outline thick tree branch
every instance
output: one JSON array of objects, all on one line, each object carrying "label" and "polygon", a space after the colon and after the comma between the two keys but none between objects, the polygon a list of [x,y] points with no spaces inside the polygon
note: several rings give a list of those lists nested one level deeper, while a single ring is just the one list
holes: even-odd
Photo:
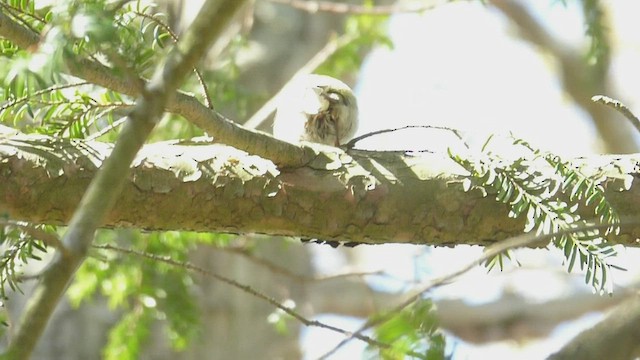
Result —
[{"label": "thick tree branch", "polygon": [[548,358],[553,360],[574,359],[592,360],[601,359],[633,359],[640,356],[640,295],[635,295],[623,304],[615,309],[607,318],[596,325],[580,334],[559,351]]},{"label": "thick tree branch", "polygon": [[[463,193],[460,182],[463,170],[445,156],[437,154],[406,155],[402,153],[353,151],[345,153],[336,148],[322,147],[323,157],[302,168],[280,170],[270,161],[221,144],[199,143],[158,143],[145,146],[133,163],[132,174],[114,208],[106,217],[105,226],[122,226],[149,229],[257,233],[300,236],[323,239],[376,243],[391,242],[441,245],[470,244],[486,245],[522,232],[524,221],[507,218],[507,206],[499,203],[490,195],[484,198],[477,192]],[[41,136],[17,134],[0,141],[0,212],[7,212],[12,219],[59,224],[67,224],[89,180],[108,153],[111,145],[97,142],[78,142]],[[623,184],[638,175],[639,155],[577,159],[573,162],[586,173],[606,177],[607,198],[621,215],[632,217],[640,215],[640,187],[634,186],[628,191],[620,192]],[[625,227],[615,240],[634,247],[639,234],[637,229]]]},{"label": "thick tree branch", "polygon": [[557,298],[544,302],[537,302],[527,299],[520,294],[506,293],[499,299],[490,303],[472,306],[462,300],[443,300],[436,303],[439,323],[441,327],[467,342],[482,343],[510,340],[521,342],[536,338],[546,338],[560,323],[574,319],[590,312],[603,311],[614,306],[627,299],[630,294],[624,289],[618,289],[613,296],[598,296],[588,292],[574,294],[570,296]]},{"label": "thick tree branch", "polygon": [[[492,302],[476,305],[472,305],[460,299],[443,299],[435,301],[439,327],[468,342],[479,344],[506,340],[525,341],[536,338],[546,338],[560,323],[572,320],[590,312],[605,311],[625,300],[631,295],[629,289],[616,289],[614,296],[598,296],[586,291],[541,302],[531,301],[520,294],[506,292],[498,299]],[[341,278],[322,282],[311,282],[306,284],[309,294],[308,301],[315,314],[329,313],[366,318],[398,305],[404,300],[404,296],[370,289],[363,280],[345,279]],[[341,294],[341,301],[336,302],[333,294]]]}]

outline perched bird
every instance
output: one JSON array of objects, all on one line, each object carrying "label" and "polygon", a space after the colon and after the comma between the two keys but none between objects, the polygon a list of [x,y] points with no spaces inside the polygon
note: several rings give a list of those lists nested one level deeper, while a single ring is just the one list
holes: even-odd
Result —
[{"label": "perched bird", "polygon": [[341,81],[328,76],[314,74],[306,76],[296,81],[286,93],[278,106],[274,121],[273,133],[275,137],[292,142],[306,141],[336,146],[344,144],[352,138],[358,128],[358,110],[356,98],[350,87]]}]

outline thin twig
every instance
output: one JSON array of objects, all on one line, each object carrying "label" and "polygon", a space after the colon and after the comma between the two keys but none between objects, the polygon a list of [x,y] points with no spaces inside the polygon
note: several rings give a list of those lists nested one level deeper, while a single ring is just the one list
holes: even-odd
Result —
[{"label": "thin twig", "polygon": [[354,147],[358,142],[369,137],[386,133],[394,132],[403,130],[408,129],[413,129],[417,128],[428,129],[443,130],[452,132],[467,148],[469,147],[464,140],[459,130],[447,127],[442,126],[426,125],[410,125],[396,128],[378,130],[364,134],[354,138],[348,142],[344,146],[345,148],[350,149]]},{"label": "thin twig", "polygon": [[596,95],[591,98],[592,101],[598,103],[605,105],[614,109],[619,112],[629,120],[639,133],[640,131],[640,119],[634,115],[632,111],[620,101],[616,100],[604,95]]},{"label": "thin twig", "polygon": [[118,247],[106,244],[108,245],[93,245],[94,248],[115,251],[126,254],[142,257],[151,260],[186,269],[193,272],[198,273],[206,277],[210,277],[227,284],[264,301],[281,310],[297,320],[304,325],[322,328],[326,329],[361,340],[373,346],[384,348],[389,348],[391,345],[383,343],[361,334],[353,334],[349,331],[314,320],[309,320],[288,306],[284,305],[273,298],[247,285],[242,284],[234,280],[210,271],[188,262],[177,261],[167,256],[162,256],[131,249]]},{"label": "thin twig", "polygon": [[128,117],[129,116],[123,116],[102,129],[95,133],[90,136],[86,137],[85,141],[92,141],[98,138],[119,126],[125,123]]},{"label": "thin twig", "polygon": [[341,274],[322,276],[308,276],[297,274],[282,266],[273,263],[265,259],[257,257],[251,254],[246,250],[242,248],[226,247],[221,248],[214,248],[214,250],[239,255],[260,266],[262,266],[274,273],[280,274],[301,282],[320,282],[333,280],[348,277],[359,277],[375,275],[381,276],[385,275],[383,271],[361,272],[352,272]]},{"label": "thin twig", "polygon": [[[202,95],[204,99],[206,105],[209,109],[213,109],[213,103],[209,93],[208,87],[200,70],[196,67],[193,68],[194,72],[199,83],[202,89]],[[139,16],[150,20],[154,22],[163,28],[171,37],[175,44],[179,39],[177,35],[170,27],[155,16],[151,15],[141,12],[137,11],[133,11],[133,13]]]},{"label": "thin twig", "polygon": [[26,102],[35,97],[43,94],[51,92],[69,88],[82,86],[91,84],[85,81],[80,81],[82,82],[73,83],[62,85],[56,85],[40,90],[28,95],[9,101],[5,103],[0,106],[0,112],[24,102]]}]

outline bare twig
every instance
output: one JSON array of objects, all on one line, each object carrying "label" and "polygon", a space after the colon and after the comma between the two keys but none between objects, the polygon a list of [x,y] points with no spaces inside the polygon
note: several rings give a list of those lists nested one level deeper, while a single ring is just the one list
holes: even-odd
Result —
[{"label": "bare twig", "polygon": [[123,248],[111,245],[93,245],[94,248],[116,251],[122,253],[136,256],[182,268],[218,280],[266,302],[294,318],[304,325],[322,328],[355,338],[363,341],[370,345],[382,348],[389,348],[390,345],[373,339],[365,335],[359,334],[353,334],[343,329],[314,320],[309,320],[289,306],[287,306],[271,297],[247,285],[242,284],[234,280],[187,262],[176,261],[166,256],[161,256],[132,249]]},{"label": "bare twig", "polygon": [[[163,28],[171,37],[175,44],[179,39],[177,35],[170,27],[170,26],[159,19],[155,16],[150,15],[139,11],[134,11],[135,14],[139,16],[147,19],[154,22]],[[199,83],[202,89],[202,94],[205,101],[205,105],[210,109],[214,108],[209,92],[208,87],[200,70],[196,67],[193,68],[194,72]]]},{"label": "bare twig", "polygon": [[465,142],[461,135],[459,130],[447,127],[442,126],[424,125],[409,125],[405,126],[396,128],[378,130],[367,133],[354,138],[344,145],[345,148],[350,149],[354,147],[358,142],[372,136],[409,129],[413,129],[417,128],[428,129],[443,130],[452,132],[456,137],[464,143],[467,148],[469,147]]},{"label": "bare twig", "polygon": [[640,119],[637,118],[629,108],[619,101],[603,95],[596,95],[591,98],[592,101],[598,103],[611,107],[619,112],[628,119],[638,132],[640,132]]},{"label": "bare twig", "polygon": [[281,266],[262,258],[257,257],[251,254],[243,248],[225,247],[220,248],[214,248],[214,250],[239,255],[244,257],[248,260],[271,271],[271,272],[286,276],[295,280],[303,282],[317,282],[328,281],[348,277],[359,277],[375,275],[381,276],[385,275],[383,271],[361,272],[352,272],[341,274],[322,276],[308,276],[297,274]]},{"label": "bare twig", "polygon": [[92,141],[109,132],[121,125],[125,123],[128,118],[128,117],[124,116],[117,120],[100,130],[90,136],[86,137],[87,142],[88,141]]}]

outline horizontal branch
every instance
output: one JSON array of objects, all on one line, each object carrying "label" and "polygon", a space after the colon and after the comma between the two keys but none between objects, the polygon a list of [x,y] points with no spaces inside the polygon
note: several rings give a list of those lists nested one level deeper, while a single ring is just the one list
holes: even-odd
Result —
[{"label": "horizontal branch", "polygon": [[[523,232],[524,220],[509,219],[507,206],[498,202],[490,195],[484,198],[477,192],[462,192],[461,175],[464,171],[444,155],[432,154],[409,155],[399,152],[342,151],[332,147],[321,147],[315,160],[304,167],[280,169],[270,161],[228,146],[204,141],[190,143],[164,142],[144,146],[132,166],[132,173],[121,196],[104,223],[109,227],[132,227],[153,230],[183,230],[299,236],[318,239],[376,243],[408,243],[442,245],[471,244],[486,245]],[[5,137],[0,129],[0,213],[7,213],[10,218],[40,223],[67,224],[90,180],[111,149],[111,144],[57,139],[40,135],[23,135],[5,127]],[[607,174],[605,169],[621,169],[628,175],[637,176],[639,155],[601,157],[575,160],[585,172],[607,177],[607,197],[612,204],[625,218],[638,216],[640,192],[637,186],[620,193],[623,175],[618,173]],[[615,240],[628,245],[635,245],[636,229],[624,228]]]},{"label": "horizontal branch", "polygon": [[604,311],[627,299],[633,293],[623,288],[616,291],[615,296],[596,296],[589,292],[582,292],[549,300],[544,302],[532,301],[519,294],[506,293],[500,298],[492,302],[476,305],[471,305],[461,299],[441,300],[436,303],[439,323],[441,327],[465,341],[476,344],[481,344],[509,340],[519,342],[539,338],[547,338],[552,331],[560,324],[577,318],[591,312]]},{"label": "horizontal branch", "polygon": [[599,359],[636,359],[640,353],[640,345],[638,338],[640,331],[640,296],[634,295],[628,299],[609,314],[607,318],[590,328],[582,332],[557,352],[547,358],[553,360],[576,359],[592,360]]}]

